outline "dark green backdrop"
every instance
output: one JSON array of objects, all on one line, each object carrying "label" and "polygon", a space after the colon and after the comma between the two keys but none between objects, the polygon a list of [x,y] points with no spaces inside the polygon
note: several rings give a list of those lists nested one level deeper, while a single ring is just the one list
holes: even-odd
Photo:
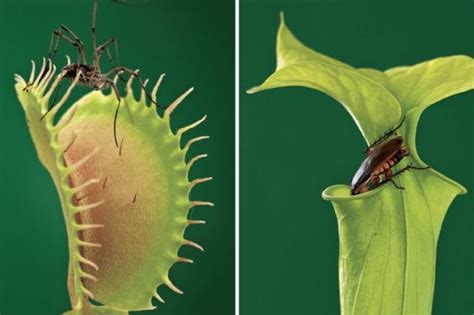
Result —
[{"label": "dark green backdrop", "polygon": [[[474,1],[444,1],[440,4],[424,1],[401,2],[333,1],[288,0],[284,1],[241,0],[240,25],[241,93],[240,116],[241,167],[241,210],[241,315],[278,315],[339,314],[337,263],[338,248],[336,219],[331,204],[322,200],[320,196],[323,189],[332,184],[348,183],[361,161],[365,145],[358,129],[344,108],[326,95],[305,88],[289,88],[267,91],[254,95],[245,95],[244,90],[262,82],[275,68],[275,36],[279,21],[278,11],[284,10],[287,24],[302,41],[312,48],[353,65],[383,69],[399,65],[412,64],[436,57],[455,54],[474,55]],[[447,213],[439,241],[436,284],[433,314],[472,314],[474,293],[473,254],[472,246],[473,238],[474,174],[472,163],[474,159],[472,119],[474,115],[474,95],[473,91],[450,98],[429,109],[423,114],[418,131],[418,147],[421,158],[439,171],[466,186],[471,193],[457,197]]]},{"label": "dark green backdrop", "polygon": [[[167,304],[160,304],[157,310],[144,314],[233,314],[234,308],[234,68],[234,5],[232,1],[204,0],[197,2],[190,0],[150,0],[150,5],[114,5],[111,0],[99,0],[98,36],[100,42],[114,36],[118,36],[121,64],[134,68],[140,68],[142,75],[155,80],[163,72],[168,73],[159,92],[163,104],[170,102],[189,87],[194,85],[195,91],[175,113],[173,126],[177,128],[208,114],[208,120],[188,136],[211,135],[211,140],[197,144],[192,149],[191,154],[208,152],[210,157],[192,169],[192,177],[213,176],[214,181],[196,188],[192,197],[198,200],[213,200],[216,208],[199,207],[193,211],[193,218],[207,219],[207,225],[190,227],[187,232],[188,237],[205,246],[205,254],[189,248],[184,251],[195,261],[194,265],[179,264],[172,269],[172,279],[185,293],[182,297],[165,288],[159,290]],[[23,111],[15,96],[13,74],[30,75],[30,58],[38,61],[48,53],[50,33],[63,22],[89,43],[91,1],[67,0],[32,1],[18,0],[0,0],[0,137],[1,141],[0,154],[0,315],[58,314],[70,308],[66,287],[67,265],[67,245],[64,223],[57,194],[49,175],[39,162],[27,129]],[[75,56],[75,49],[60,50],[57,61],[60,66],[65,62],[64,53]],[[85,90],[78,89],[77,95]]]}]

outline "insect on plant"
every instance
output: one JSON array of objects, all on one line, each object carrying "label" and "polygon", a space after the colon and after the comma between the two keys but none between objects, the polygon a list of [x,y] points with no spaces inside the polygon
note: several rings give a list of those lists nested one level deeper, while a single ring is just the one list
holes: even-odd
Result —
[{"label": "insect on plant", "polygon": [[[131,78],[137,78],[141,87],[144,91],[147,98],[157,107],[164,108],[156,103],[147,91],[145,87],[146,83],[142,79],[138,72],[126,67],[119,66],[117,40],[114,36],[97,47],[96,22],[98,0],[93,0],[93,4],[91,30],[92,48],[93,53],[91,65],[89,63],[85,51],[85,46],[82,40],[70,29],[64,25],[60,25],[60,27],[52,32],[48,57],[49,60],[53,60],[57,52],[60,40],[63,40],[77,48],[78,55],[76,63],[71,63],[68,57],[68,64],[61,69],[60,76],[70,81],[77,79],[77,84],[96,90],[104,90],[111,88],[117,98],[118,102],[114,116],[113,127],[113,132],[115,144],[119,148],[117,137],[117,119],[121,102],[121,97],[118,91],[116,80],[110,77],[115,76],[123,82],[128,82],[120,74],[127,74]],[[100,66],[100,60],[105,51],[110,62],[114,62],[110,48],[114,44],[116,65],[110,71],[103,73]],[[41,121],[53,108],[57,94],[56,94],[51,106],[41,118]],[[113,0],[117,3],[131,3],[127,0]],[[34,83],[29,83],[23,90],[27,90]],[[61,88],[59,84],[57,92]]]},{"label": "insect on plant", "polygon": [[395,176],[399,175],[405,171],[412,169],[424,170],[430,167],[418,167],[409,165],[401,169],[394,173],[391,168],[398,164],[404,157],[409,156],[409,150],[402,136],[398,136],[392,137],[402,125],[405,118],[403,118],[399,124],[385,133],[385,134],[369,146],[366,151],[367,156],[353,177],[351,184],[351,193],[354,195],[370,191],[390,181],[397,188],[402,190],[405,189],[392,180]]}]

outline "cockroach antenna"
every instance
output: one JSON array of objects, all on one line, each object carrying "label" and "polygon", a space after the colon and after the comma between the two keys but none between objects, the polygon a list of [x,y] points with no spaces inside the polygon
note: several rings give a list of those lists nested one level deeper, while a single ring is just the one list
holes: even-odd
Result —
[{"label": "cockroach antenna", "polygon": [[[96,20],[98,4],[98,0],[93,0],[92,18],[91,27],[91,36],[93,49],[92,64],[89,64],[86,56],[84,43],[71,29],[64,25],[60,25],[60,27],[52,32],[50,42],[50,47],[48,56],[50,60],[53,60],[57,52],[60,40],[62,40],[77,48],[77,59],[75,63],[68,62],[68,64],[61,69],[60,75],[70,81],[72,81],[79,75],[78,84],[96,90],[103,90],[111,88],[116,96],[118,101],[114,117],[113,126],[113,131],[114,139],[117,149],[119,145],[116,131],[117,127],[117,119],[121,102],[121,98],[115,82],[111,77],[116,75],[123,83],[128,81],[120,75],[124,74],[137,78],[141,87],[145,93],[146,97],[155,105],[160,108],[167,108],[159,105],[151,96],[150,93],[146,90],[144,82],[138,72],[122,66],[118,65],[118,47],[116,38],[114,36],[97,47],[96,26]],[[101,72],[100,61],[101,57],[105,51],[111,64],[114,62],[110,48],[114,44],[116,66],[106,73]],[[53,109],[53,104],[41,118],[41,120]],[[128,3],[128,1],[122,0],[114,0],[114,2],[123,3]],[[23,89],[27,91],[32,84],[31,82]]]}]

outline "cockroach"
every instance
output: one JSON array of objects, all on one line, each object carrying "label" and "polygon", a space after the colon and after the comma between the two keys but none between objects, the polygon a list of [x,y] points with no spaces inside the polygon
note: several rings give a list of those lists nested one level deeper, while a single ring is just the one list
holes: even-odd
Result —
[{"label": "cockroach", "polygon": [[[145,88],[145,84],[140,76],[138,72],[122,66],[117,66],[103,74],[100,67],[100,58],[106,51],[110,62],[114,61],[110,49],[111,44],[115,46],[115,56],[118,63],[118,51],[116,37],[112,38],[97,47],[96,32],[96,20],[98,0],[93,0],[93,5],[91,31],[93,50],[93,59],[92,64],[88,64],[83,41],[70,29],[66,26],[62,25],[57,29],[52,32],[50,41],[49,60],[53,59],[57,51],[59,43],[61,39],[67,42],[78,49],[77,63],[69,63],[61,69],[61,75],[70,81],[74,80],[78,75],[78,84],[96,90],[103,90],[111,88],[116,96],[118,101],[114,117],[113,128],[114,141],[117,147],[119,147],[116,131],[117,121],[121,100],[116,84],[111,78],[112,75],[116,76],[122,81],[126,81],[120,74],[126,74],[138,78],[140,85],[149,100],[158,107],[163,108],[155,102]],[[53,104],[41,118],[41,120],[53,109]],[[123,3],[129,3],[125,1],[114,0],[114,2]],[[23,89],[27,91],[32,82]]]},{"label": "cockroach", "polygon": [[[401,174],[401,173],[410,169],[426,169],[430,167],[419,167],[408,165],[393,174],[392,168],[400,162],[405,157],[409,155],[409,150],[402,136],[390,137],[403,125],[404,118],[397,127],[391,129],[387,132],[379,139],[369,146],[367,150],[367,156],[353,177],[351,184],[351,193],[354,195],[370,191],[390,181],[397,188],[403,190],[404,188],[400,186],[393,181],[393,177]],[[381,179],[382,175],[385,178]]]}]

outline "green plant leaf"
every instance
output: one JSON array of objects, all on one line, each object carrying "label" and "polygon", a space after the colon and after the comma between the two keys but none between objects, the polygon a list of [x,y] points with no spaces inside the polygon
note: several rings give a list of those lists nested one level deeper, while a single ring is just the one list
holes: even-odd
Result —
[{"label": "green plant leaf", "polygon": [[[156,291],[158,286],[165,285],[177,293],[183,294],[169,279],[169,270],[177,262],[193,262],[177,255],[181,245],[189,245],[201,250],[200,246],[184,238],[184,231],[189,224],[201,224],[205,221],[188,221],[187,215],[190,208],[213,203],[189,200],[190,191],[196,185],[212,179],[205,178],[188,181],[188,174],[192,164],[207,155],[196,156],[186,163],[186,154],[193,143],[209,137],[196,137],[181,147],[181,136],[206,118],[172,133],[170,125],[170,115],[192,90],[188,90],[167,108],[163,117],[159,116],[154,105],[149,107],[143,90],[139,100],[135,100],[131,87],[127,84],[127,95],[121,101],[121,110],[118,117],[117,130],[120,146],[116,147],[113,135],[113,122],[117,101],[115,94],[105,95],[98,91],[88,93],[69,108],[57,124],[53,123],[57,111],[65,102],[77,82],[78,76],[63,97],[44,119],[40,119],[49,107],[49,100],[63,75],[62,71],[53,82],[55,68],[49,61],[36,75],[34,67],[28,85],[23,78],[17,75],[16,91],[25,112],[31,135],[41,161],[51,175],[59,194],[67,229],[69,248],[69,267],[68,288],[72,306],[71,314],[126,314],[132,310],[153,309],[152,298],[163,301]],[[163,75],[155,86],[152,94],[154,99]],[[100,307],[90,304],[90,298],[101,303]]]},{"label": "green plant leaf", "polygon": [[349,65],[328,56],[310,49],[300,42],[288,28],[285,23],[284,15],[280,12],[280,25],[277,34],[277,46],[276,50],[277,54],[277,69],[279,69],[292,64],[304,61],[317,61],[319,62],[349,69],[354,69]]},{"label": "green plant leaf", "polygon": [[397,67],[385,71],[386,79],[386,86],[390,91],[399,101],[404,112],[417,109],[423,109],[453,95],[467,91],[474,88],[474,62],[472,57],[459,55],[455,56],[438,58],[418,64],[412,67]]},{"label": "green plant leaf", "polygon": [[[321,196],[333,203],[338,222],[340,247],[339,265],[340,298],[342,314],[431,314],[435,277],[436,246],[442,223],[447,210],[456,195],[466,193],[465,188],[431,168],[427,170],[412,170],[394,178],[405,190],[400,190],[389,184],[360,195],[352,196],[349,186],[337,185],[327,188]],[[324,92],[340,102],[349,112],[368,143],[373,142],[404,117],[405,121],[397,132],[403,136],[411,153],[397,165],[395,171],[409,165],[425,166],[417,152],[415,140],[418,121],[424,109],[445,98],[474,88],[474,60],[466,56],[455,56],[436,59],[409,67],[398,67],[384,72],[368,68],[357,69],[336,60],[313,51],[299,42],[287,28],[282,17],[277,39],[277,69],[260,86],[250,89],[249,93],[286,86],[304,86]]]},{"label": "green plant leaf", "polygon": [[[369,142],[373,141],[391,125],[395,124],[400,118],[400,106],[397,99],[381,84],[361,74],[357,70],[334,59],[315,52],[301,44],[286,27],[283,16],[278,34],[277,49],[277,70],[259,86],[251,89],[247,92],[252,93],[268,89],[287,86],[302,86],[312,88],[326,93],[342,104],[354,118],[363,135]],[[385,104],[381,108],[379,104]]]}]

